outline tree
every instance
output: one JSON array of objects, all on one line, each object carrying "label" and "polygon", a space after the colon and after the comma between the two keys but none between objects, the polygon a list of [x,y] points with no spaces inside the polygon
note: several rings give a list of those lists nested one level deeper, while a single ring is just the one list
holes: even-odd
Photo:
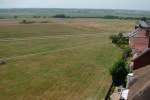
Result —
[{"label": "tree", "polygon": [[131,56],[131,52],[132,52],[131,48],[128,46],[123,49],[122,58],[123,60],[127,60],[127,58]]},{"label": "tree", "polygon": [[18,16],[14,16],[15,19],[19,17]]},{"label": "tree", "polygon": [[115,44],[120,40],[120,37],[116,35],[112,35],[111,34],[110,39],[112,39],[112,43],[116,43]]},{"label": "tree", "polygon": [[22,23],[26,23],[26,20],[22,20]]},{"label": "tree", "polygon": [[123,35],[123,33],[121,32],[119,32],[118,36],[122,37]]},{"label": "tree", "polygon": [[66,15],[64,14],[57,14],[59,15],[55,15],[54,18],[66,18]]},{"label": "tree", "polygon": [[115,86],[119,86],[124,84],[125,82],[126,77],[128,73],[128,71],[126,67],[125,68],[126,65],[124,60],[120,60],[114,64],[112,68],[110,68],[110,75],[112,76],[112,80],[113,80]]},{"label": "tree", "polygon": [[112,41],[112,43],[116,44],[118,47],[124,48],[124,46],[128,45],[129,41],[128,43],[129,39],[127,37],[123,37],[123,34],[121,32],[117,35],[111,35],[110,38]]}]

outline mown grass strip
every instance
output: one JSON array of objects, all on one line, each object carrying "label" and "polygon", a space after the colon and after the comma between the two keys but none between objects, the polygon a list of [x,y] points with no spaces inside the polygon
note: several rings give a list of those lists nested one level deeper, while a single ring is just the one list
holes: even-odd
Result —
[{"label": "mown grass strip", "polygon": [[32,56],[44,54],[52,52],[56,52],[60,51],[69,50],[82,47],[95,45],[100,44],[110,43],[110,41],[107,41],[99,43],[85,44],[81,45],[67,48],[58,49],[49,51],[41,52],[36,53],[27,55],[18,56],[6,58],[1,58],[4,60],[18,59],[21,58],[19,59],[24,58],[26,58]]}]

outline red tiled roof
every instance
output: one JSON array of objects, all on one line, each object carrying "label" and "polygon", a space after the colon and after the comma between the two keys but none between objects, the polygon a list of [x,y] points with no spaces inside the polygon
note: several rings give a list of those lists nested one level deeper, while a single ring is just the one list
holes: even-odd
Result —
[{"label": "red tiled roof", "polygon": [[147,47],[148,49],[148,43],[149,39],[145,37],[133,37],[130,41],[130,47],[135,50],[143,52],[141,51],[144,51]]},{"label": "red tiled roof", "polygon": [[140,29],[139,31],[138,29],[138,34],[131,38],[130,41],[130,45],[131,49],[135,49],[134,50],[142,52],[144,50],[148,47],[148,44],[149,40],[147,36],[146,38],[146,30],[142,29]]}]

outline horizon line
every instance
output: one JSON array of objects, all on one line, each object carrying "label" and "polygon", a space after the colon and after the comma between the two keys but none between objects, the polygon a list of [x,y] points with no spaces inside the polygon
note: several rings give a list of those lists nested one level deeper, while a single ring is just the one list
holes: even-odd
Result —
[{"label": "horizon line", "polygon": [[111,8],[66,8],[52,7],[50,8],[46,7],[48,8],[40,7],[15,7],[17,8],[13,7],[11,8],[7,7],[9,8],[0,8],[1,9],[83,9],[87,10],[85,9],[98,10],[126,10],[130,11],[128,10],[132,11],[130,10],[135,11],[150,11],[150,10],[146,10],[134,9],[118,9],[120,8],[117,9],[113,8],[115,9]]}]

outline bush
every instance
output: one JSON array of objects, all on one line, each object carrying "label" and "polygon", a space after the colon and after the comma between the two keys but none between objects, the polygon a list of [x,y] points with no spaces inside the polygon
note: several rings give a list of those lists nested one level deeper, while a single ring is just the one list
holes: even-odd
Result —
[{"label": "bush", "polygon": [[116,44],[120,39],[120,37],[116,35],[111,35],[110,38],[112,41],[112,43]]},{"label": "bush", "polygon": [[18,16],[14,16],[15,19],[19,17]]},{"label": "bush", "polygon": [[23,21],[19,23],[26,24],[30,24],[35,23],[35,21],[31,21],[21,20]]},{"label": "bush", "polygon": [[26,20],[22,20],[22,23],[26,23]]},{"label": "bush", "polygon": [[102,18],[107,19],[119,19],[119,17],[117,16],[109,15],[105,15],[107,16],[103,16]]},{"label": "bush", "polygon": [[54,18],[66,18],[66,15],[64,14],[57,14],[59,15],[55,15]]},{"label": "bush", "polygon": [[132,52],[131,48],[128,46],[124,48],[123,51],[122,58],[123,60],[127,60],[127,58],[131,56],[131,52]]},{"label": "bush", "polygon": [[35,16],[37,15],[33,16],[33,18],[40,18],[40,16]]},{"label": "bush", "polygon": [[113,43],[122,48],[126,45],[128,45],[128,43],[129,39],[125,37],[123,37],[123,34],[121,32],[117,35],[111,35],[110,38],[112,40],[112,44]]},{"label": "bush", "polygon": [[121,32],[119,32],[118,36],[122,37],[123,35],[123,33]]},{"label": "bush", "polygon": [[113,80],[115,86],[119,86],[124,84],[125,82],[126,77],[128,73],[128,71],[126,67],[125,68],[126,65],[124,60],[120,60],[114,64],[112,68],[110,68],[110,75],[112,76],[112,80]]},{"label": "bush", "polygon": [[0,19],[6,19],[4,17],[0,17]]}]

